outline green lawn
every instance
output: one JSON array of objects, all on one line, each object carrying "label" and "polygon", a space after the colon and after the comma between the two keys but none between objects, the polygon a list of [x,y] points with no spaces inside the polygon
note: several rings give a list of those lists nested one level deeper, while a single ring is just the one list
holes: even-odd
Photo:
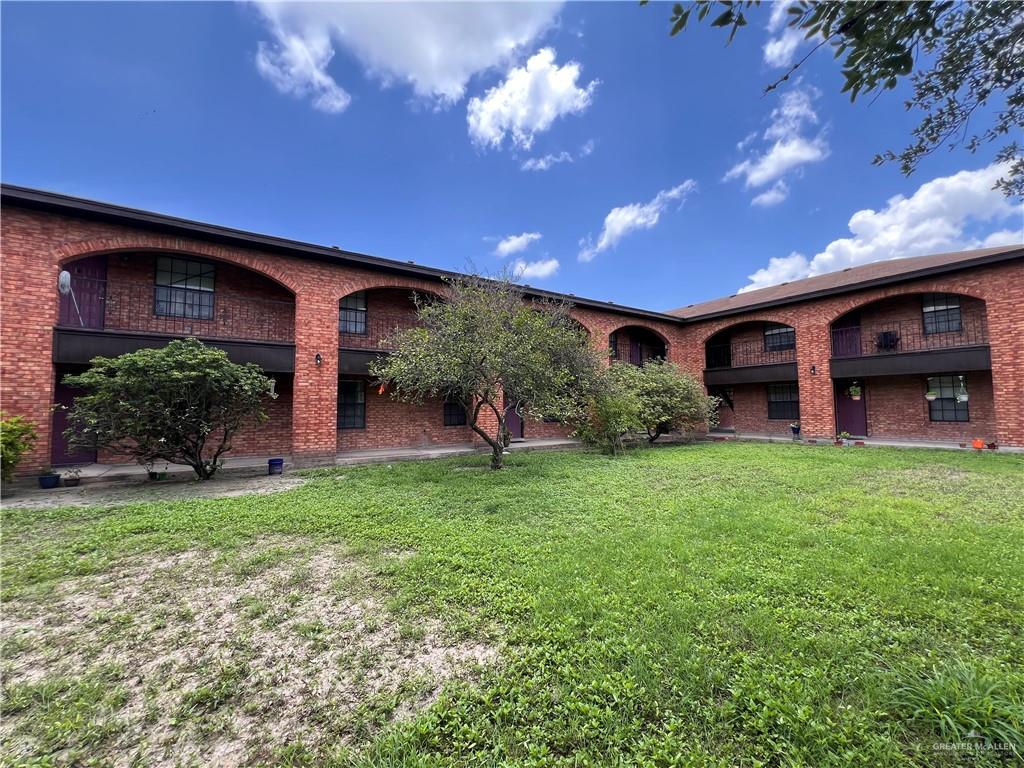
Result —
[{"label": "green lawn", "polygon": [[978,750],[971,764],[1008,765],[1024,747],[1024,456],[951,452],[716,443],[638,451],[616,459],[588,453],[516,454],[502,473],[485,470],[483,458],[323,471],[297,490],[273,495],[5,514],[3,558],[5,715],[0,750],[10,764],[141,764],[438,765],[863,766],[964,764],[969,757],[941,745],[954,742],[1002,747]]}]

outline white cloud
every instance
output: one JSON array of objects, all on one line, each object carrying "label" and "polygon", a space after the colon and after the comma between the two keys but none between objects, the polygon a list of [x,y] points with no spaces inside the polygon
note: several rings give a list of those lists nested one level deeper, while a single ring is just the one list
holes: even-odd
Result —
[{"label": "white cloud", "polygon": [[788,186],[784,180],[779,179],[770,188],[754,197],[750,204],[761,207],[770,207],[778,204],[784,201],[788,196],[789,190]]},{"label": "white cloud", "polygon": [[531,243],[541,239],[543,234],[536,232],[525,232],[518,235],[510,235],[500,240],[493,253],[501,258],[525,250]]},{"label": "white cloud", "polygon": [[521,260],[517,260],[512,264],[513,272],[517,279],[543,279],[552,276],[558,271],[560,264],[557,258],[552,258],[529,262]]},{"label": "white cloud", "polygon": [[558,117],[585,112],[600,81],[594,80],[585,87],[577,85],[582,70],[578,62],[569,62],[560,67],[555,63],[556,51],[545,47],[532,56],[523,67],[512,68],[503,83],[488,90],[484,96],[470,99],[467,109],[468,130],[471,138],[478,146],[500,148],[507,135],[515,147],[527,150],[532,146],[535,134],[548,130]]},{"label": "white cloud", "polygon": [[[743,178],[746,188],[758,188],[776,181],[775,187],[756,196],[751,202],[756,205],[770,205],[780,203],[788,193],[788,185],[778,186],[783,177],[796,171],[806,164],[820,161],[828,157],[830,150],[823,130],[814,136],[804,135],[805,129],[820,122],[812,102],[821,94],[812,87],[804,87],[799,84],[781,96],[779,105],[773,109],[768,118],[769,124],[761,136],[765,146],[755,151],[746,159],[736,164],[725,173],[724,180]],[[745,148],[756,142],[748,135],[737,147]]]},{"label": "white cloud", "polygon": [[367,74],[386,85],[408,83],[416,96],[447,107],[461,99],[471,76],[497,66],[506,66],[514,56],[553,25],[562,3],[256,3],[274,40],[260,44],[256,62],[259,72],[282,92],[312,99],[316,108],[338,113],[350,102],[347,92],[327,71],[336,43],[350,51],[363,66]]},{"label": "white cloud", "polygon": [[1024,242],[1024,230],[1001,229],[983,237],[970,234],[971,228],[980,224],[1001,222],[1011,216],[1024,217],[1024,207],[1011,205],[993,185],[1006,168],[994,164],[980,170],[959,172],[950,176],[937,178],[923,184],[909,197],[895,196],[879,211],[867,209],[856,212],[849,221],[851,236],[835,240],[810,259],[796,251],[785,257],[770,259],[768,265],[749,276],[750,284],[742,288],[742,292],[871,262],[938,252]]},{"label": "white cloud", "polygon": [[679,201],[680,208],[688,196],[697,189],[697,184],[691,178],[674,187],[660,192],[651,200],[645,203],[636,203],[612,209],[605,218],[602,230],[595,246],[589,237],[580,241],[581,249],[577,257],[580,261],[589,262],[599,253],[615,246],[621,239],[634,230],[653,228],[658,222],[661,215],[672,201]]},{"label": "white cloud", "polygon": [[566,151],[562,151],[556,154],[547,154],[541,157],[535,158],[528,158],[520,166],[521,170],[528,171],[544,171],[548,170],[554,165],[566,162],[570,163],[574,161],[573,155]]},{"label": "white cloud", "polygon": [[800,30],[787,27],[788,9],[791,4],[788,0],[780,0],[773,4],[767,28],[770,36],[763,48],[763,57],[766,64],[772,67],[789,67],[793,61],[793,55],[804,39],[804,33]]},{"label": "white cloud", "polygon": [[588,140],[580,149],[576,156],[567,151],[562,151],[558,153],[550,153],[537,158],[528,158],[521,164],[520,169],[524,171],[545,171],[557,164],[564,163],[572,163],[577,159],[581,159],[588,156],[593,152],[595,145],[594,140]]}]

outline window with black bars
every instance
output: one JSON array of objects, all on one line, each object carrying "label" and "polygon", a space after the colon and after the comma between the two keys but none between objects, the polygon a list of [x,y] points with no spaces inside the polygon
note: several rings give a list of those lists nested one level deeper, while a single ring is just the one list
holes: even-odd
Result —
[{"label": "window with black bars", "polygon": [[339,322],[339,332],[344,333],[365,335],[367,331],[367,312],[366,293],[361,291],[345,297],[340,301]]},{"label": "window with black bars", "polygon": [[214,319],[214,300],[215,266],[210,263],[178,258],[160,256],[156,261],[154,304],[154,313],[159,316],[178,317],[205,320]]},{"label": "window with black bars", "polygon": [[784,351],[795,349],[795,330],[791,327],[779,325],[780,326],[767,326],[764,331],[764,352]]},{"label": "window with black bars", "polygon": [[962,324],[960,299],[957,295],[943,294],[926,294],[923,299],[923,325],[925,334],[930,334],[962,331]]},{"label": "window with black bars", "polygon": [[443,414],[443,422],[445,427],[454,426],[463,426],[467,424],[467,415],[465,407],[456,400],[448,399],[444,401]]},{"label": "window with black bars", "polygon": [[338,390],[338,428],[343,429],[365,429],[365,382],[361,380],[340,380]]},{"label": "window with black bars", "polygon": [[794,420],[799,418],[799,405],[798,384],[773,384],[767,386],[767,415],[769,420]]},{"label": "window with black bars", "polygon": [[938,395],[935,399],[929,402],[929,417],[932,422],[969,422],[969,410],[967,400],[961,401],[960,395],[966,394],[966,378],[955,375],[947,375],[927,378],[927,391]]}]

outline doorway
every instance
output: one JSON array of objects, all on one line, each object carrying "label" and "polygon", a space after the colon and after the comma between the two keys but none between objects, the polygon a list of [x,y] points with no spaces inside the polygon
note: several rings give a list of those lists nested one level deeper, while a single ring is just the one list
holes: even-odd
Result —
[{"label": "doorway", "polygon": [[[64,433],[68,426],[67,412],[62,408],[56,408],[52,413],[51,466],[60,466],[95,463],[97,458],[97,453],[95,449],[72,448]],[[69,407],[73,404],[75,397],[81,394],[81,390],[65,385],[61,380],[67,371],[58,370],[54,394],[54,402],[59,406],[65,406]]]},{"label": "doorway", "polygon": [[58,324],[63,327],[103,329],[106,304],[106,295],[107,255],[99,255],[80,259],[69,264],[65,268],[71,275],[71,289],[67,294],[61,293]]},{"label": "doorway", "polygon": [[510,438],[514,440],[524,439],[524,425],[522,417],[516,410],[513,403],[509,402],[506,395],[504,403],[506,425]]},{"label": "doorway", "polygon": [[[855,437],[867,437],[866,401],[867,397],[867,389],[865,383],[861,380],[844,379],[834,381],[834,393],[837,433],[846,432]],[[860,387],[860,395],[858,399],[849,393],[850,388],[855,385]]]}]

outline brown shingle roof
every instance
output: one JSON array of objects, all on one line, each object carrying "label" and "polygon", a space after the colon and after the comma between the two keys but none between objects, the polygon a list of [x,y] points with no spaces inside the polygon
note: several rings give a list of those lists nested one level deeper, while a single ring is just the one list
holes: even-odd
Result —
[{"label": "brown shingle roof", "polygon": [[994,261],[1024,257],[1024,245],[1019,244],[989,248],[895,259],[876,262],[802,279],[671,310],[669,314],[690,320],[730,314],[764,307],[807,300],[821,296],[862,289],[876,285],[906,280],[935,273],[957,270]]}]

